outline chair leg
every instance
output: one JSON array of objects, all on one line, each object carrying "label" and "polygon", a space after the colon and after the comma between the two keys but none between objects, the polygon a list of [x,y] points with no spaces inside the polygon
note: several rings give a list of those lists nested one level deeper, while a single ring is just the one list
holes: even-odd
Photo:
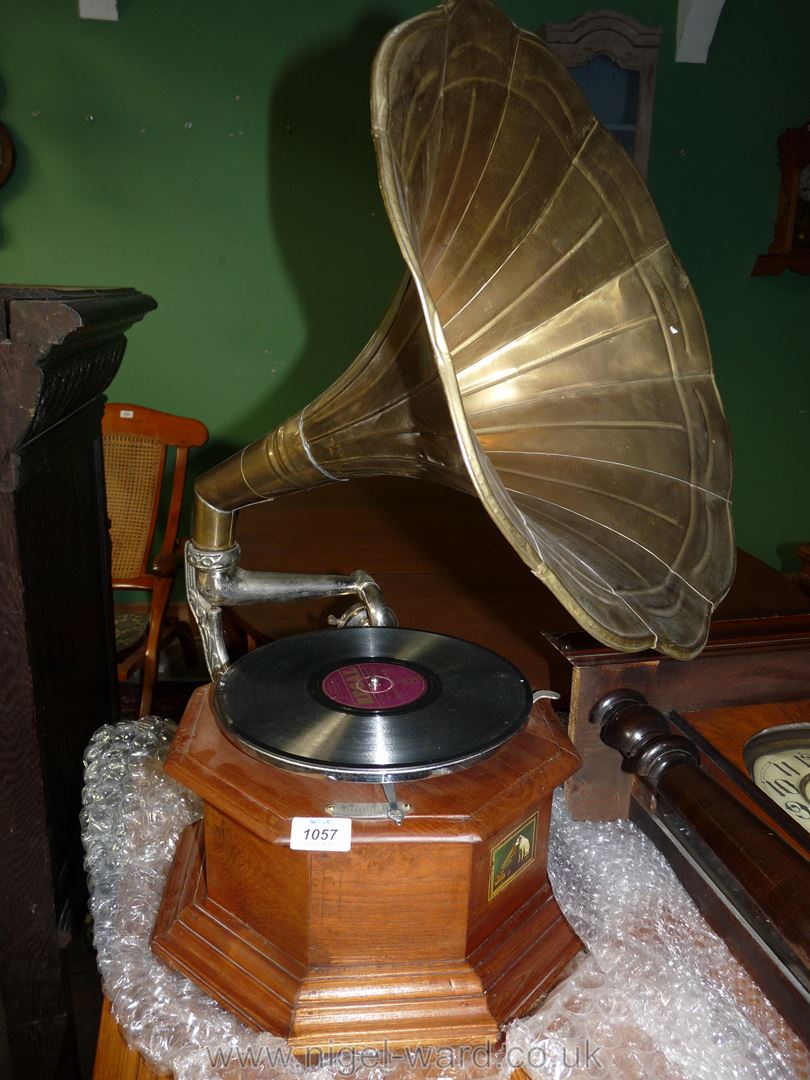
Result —
[{"label": "chair leg", "polygon": [[139,710],[141,716],[151,714],[152,702],[157,674],[157,668],[163,622],[171,594],[173,583],[172,577],[159,580],[153,591],[150,609],[150,620],[144,658],[142,689]]}]

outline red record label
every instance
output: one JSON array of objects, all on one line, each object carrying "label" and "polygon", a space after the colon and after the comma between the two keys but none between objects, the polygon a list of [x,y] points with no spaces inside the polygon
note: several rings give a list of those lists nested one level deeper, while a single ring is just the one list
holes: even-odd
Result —
[{"label": "red record label", "polygon": [[329,699],[340,705],[372,712],[406,706],[418,701],[428,691],[428,681],[416,670],[403,664],[371,661],[365,661],[343,665],[329,673],[322,682],[321,689]]}]

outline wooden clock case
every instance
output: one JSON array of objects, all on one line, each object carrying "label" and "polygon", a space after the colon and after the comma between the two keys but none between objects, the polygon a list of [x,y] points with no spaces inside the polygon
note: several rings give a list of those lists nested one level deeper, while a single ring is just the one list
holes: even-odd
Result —
[{"label": "wooden clock case", "polygon": [[[810,964],[807,951],[810,929],[806,885],[810,877],[810,847],[806,833],[748,780],[741,751],[750,736],[776,725],[806,721],[810,715],[810,614],[807,602],[797,591],[786,598],[795,613],[715,622],[703,654],[686,665],[649,653],[627,656],[605,648],[580,633],[553,636],[552,641],[572,667],[569,732],[584,762],[580,771],[567,782],[568,805],[575,817],[593,820],[627,817],[640,826],[664,853],[705,916],[800,1037],[810,1045]],[[589,721],[595,703],[620,688],[636,691],[667,716],[673,734],[685,735],[699,752],[701,783],[683,789],[692,809],[674,807],[676,827],[667,827],[667,798],[629,771],[621,771],[617,752],[604,744],[597,726]],[[762,897],[786,897],[782,910],[763,915]],[[711,785],[732,796],[732,815],[716,801]],[[709,875],[694,853],[709,844]],[[690,850],[679,841],[691,832],[698,846]],[[766,827],[754,826],[746,811]]]}]

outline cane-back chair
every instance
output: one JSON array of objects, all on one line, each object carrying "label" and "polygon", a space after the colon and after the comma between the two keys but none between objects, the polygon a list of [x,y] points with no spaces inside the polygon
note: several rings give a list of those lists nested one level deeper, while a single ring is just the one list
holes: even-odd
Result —
[{"label": "cane-back chair", "polygon": [[205,445],[209,431],[202,422],[131,404],[107,403],[102,424],[107,505],[111,534],[113,588],[150,591],[151,595],[148,616],[116,615],[116,643],[119,680],[127,679],[138,668],[143,667],[140,715],[147,715],[151,710],[160,649],[174,633],[179,636],[188,660],[191,637],[188,625],[166,615],[174,581],[183,558],[178,532],[190,448]]}]

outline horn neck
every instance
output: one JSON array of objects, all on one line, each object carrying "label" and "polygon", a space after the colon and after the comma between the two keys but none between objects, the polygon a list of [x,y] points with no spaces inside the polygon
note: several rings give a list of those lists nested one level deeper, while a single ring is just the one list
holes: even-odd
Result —
[{"label": "horn neck", "polygon": [[297,414],[205,474],[195,485],[193,541],[198,548],[221,551],[233,546],[236,515],[244,506],[337,481],[369,476],[390,475],[427,479],[469,492],[474,491],[436,367],[418,296],[411,280],[407,278],[374,336],[349,368],[328,389]]}]

